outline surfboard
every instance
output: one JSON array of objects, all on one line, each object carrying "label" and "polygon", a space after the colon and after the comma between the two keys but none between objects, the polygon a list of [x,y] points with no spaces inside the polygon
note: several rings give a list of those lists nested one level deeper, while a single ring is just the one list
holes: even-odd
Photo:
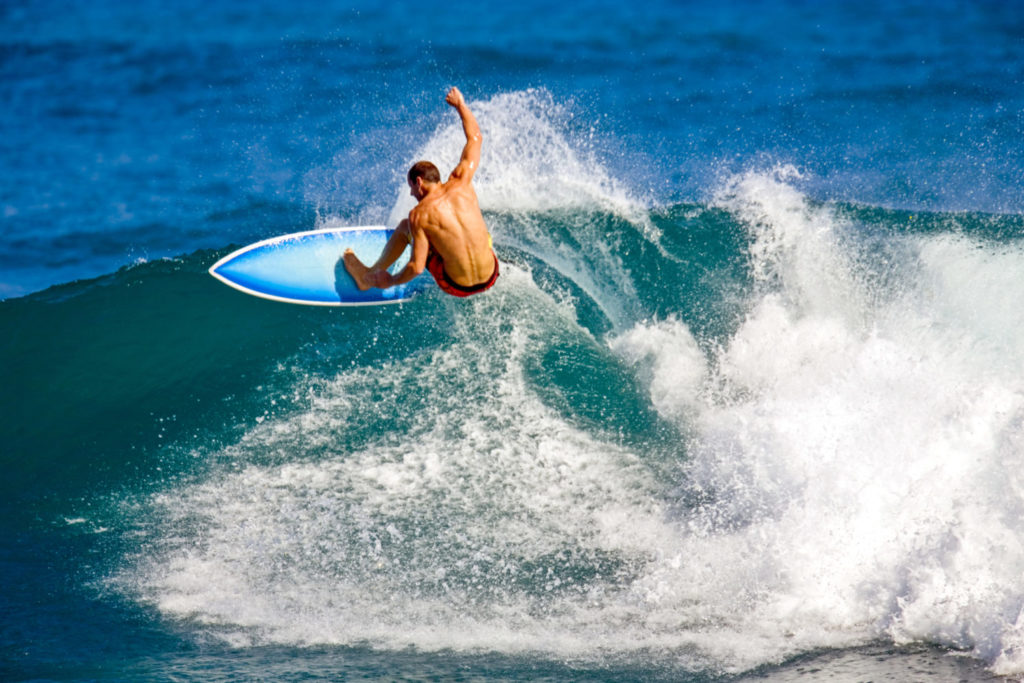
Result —
[{"label": "surfboard", "polygon": [[[394,230],[381,226],[362,226],[321,229],[282,235],[261,241],[239,249],[222,258],[209,269],[211,275],[227,285],[251,295],[277,301],[305,305],[338,306],[372,305],[407,301],[428,287],[432,280],[422,275],[407,283],[386,289],[359,290],[345,268],[342,255],[349,246],[364,263],[374,263]],[[410,249],[390,269],[396,273],[408,262]]]}]

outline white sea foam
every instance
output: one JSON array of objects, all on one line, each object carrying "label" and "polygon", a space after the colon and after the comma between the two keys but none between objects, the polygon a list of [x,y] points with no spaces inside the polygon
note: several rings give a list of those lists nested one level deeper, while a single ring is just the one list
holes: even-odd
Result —
[{"label": "white sea foam", "polygon": [[[347,370],[311,387],[315,398],[306,412],[265,421],[220,455],[241,465],[151,500],[155,530],[138,562],[119,578],[167,615],[191,620],[232,643],[351,644],[465,651],[542,652],[569,659],[664,655],[686,667],[740,670],[814,648],[854,645],[879,639],[936,642],[971,651],[1001,673],[1024,673],[1024,534],[1024,380],[1020,309],[1024,250],[945,235],[908,235],[885,247],[892,271],[879,281],[853,226],[805,200],[777,173],[743,175],[728,183],[716,201],[748,227],[756,282],[745,319],[723,344],[700,346],[680,320],[637,323],[615,334],[608,346],[648,384],[652,406],[684,434],[678,476],[669,482],[646,461],[650,457],[584,429],[541,402],[524,369],[553,329],[598,344],[575,325],[573,311],[536,288],[525,271],[511,266],[492,293],[452,312],[455,340],[383,368]],[[353,438],[350,426],[382,396],[426,397],[393,405],[402,430]]]},{"label": "white sea foam", "polygon": [[699,397],[707,374],[705,359],[696,341],[685,326],[676,319],[657,323],[637,326],[611,341],[611,348],[634,366],[645,368],[641,373],[644,380],[649,384],[651,401],[659,412],[676,422],[685,422],[700,405]]},{"label": "white sea foam", "polygon": [[[618,578],[644,563],[648,552],[673,538],[649,473],[635,453],[589,436],[540,402],[523,377],[524,356],[532,352],[539,331],[573,326],[572,313],[536,289],[523,271],[511,268],[491,293],[459,311],[460,344],[423,351],[407,363],[344,372],[319,387],[311,409],[283,420],[263,422],[222,456],[249,465],[152,500],[160,528],[155,544],[163,549],[120,578],[166,614],[206,624],[231,643],[364,643],[392,647],[557,651],[572,655],[597,647],[615,648],[621,635],[607,629],[604,621],[627,607]],[[382,434],[354,452],[346,447],[349,426],[381,391],[397,395],[426,392],[425,408],[404,417],[408,423],[400,434]],[[318,452],[315,460],[296,459],[295,452]]]},{"label": "white sea foam", "polygon": [[[683,516],[689,530],[674,566],[662,566],[645,578],[658,605],[699,601],[716,628],[705,632],[705,645],[729,661],[772,659],[787,651],[857,643],[886,635],[898,641],[928,641],[970,650],[1003,673],[1021,673],[1024,544],[1024,374],[1020,373],[1024,252],[1019,245],[999,248],[959,236],[910,236],[892,252],[901,258],[899,285],[881,297],[872,292],[843,233],[849,228],[826,208],[812,208],[775,173],[736,177],[718,197],[752,232],[752,272],[766,287],[753,298],[747,318],[713,361],[705,394],[663,391],[673,378],[657,375],[650,386],[654,406],[671,420],[700,402],[685,480],[686,495],[698,504]],[[665,325],[640,325],[612,345],[627,356],[643,351],[666,373],[680,358],[692,358],[692,341],[685,330],[675,330],[676,344],[667,340]],[[678,386],[689,387],[694,370],[679,371]],[[692,585],[702,586],[703,599],[693,594]]]}]

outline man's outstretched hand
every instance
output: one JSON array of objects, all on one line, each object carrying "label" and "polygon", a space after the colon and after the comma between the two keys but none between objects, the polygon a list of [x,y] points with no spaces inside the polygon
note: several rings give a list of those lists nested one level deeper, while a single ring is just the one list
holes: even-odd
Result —
[{"label": "man's outstretched hand", "polygon": [[452,106],[457,108],[465,103],[464,97],[457,87],[452,87],[448,92],[446,96],[446,102]]}]

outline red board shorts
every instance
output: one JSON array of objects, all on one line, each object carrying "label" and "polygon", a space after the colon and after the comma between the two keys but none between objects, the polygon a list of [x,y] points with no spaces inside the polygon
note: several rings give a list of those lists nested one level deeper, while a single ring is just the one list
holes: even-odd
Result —
[{"label": "red board shorts", "polygon": [[458,297],[466,297],[486,290],[493,286],[499,275],[499,260],[492,250],[494,257],[494,268],[493,273],[487,281],[468,287],[457,284],[445,273],[443,260],[432,248],[428,254],[426,267],[441,289],[448,294]]}]

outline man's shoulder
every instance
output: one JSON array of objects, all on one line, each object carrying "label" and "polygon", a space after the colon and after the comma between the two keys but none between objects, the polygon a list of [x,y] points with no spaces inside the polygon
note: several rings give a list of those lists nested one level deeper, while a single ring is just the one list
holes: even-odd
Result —
[{"label": "man's shoulder", "polygon": [[457,168],[442,185],[446,192],[463,190],[462,189],[471,185],[472,181],[471,175],[459,173]]},{"label": "man's shoulder", "polygon": [[418,203],[414,208],[410,210],[409,217],[410,226],[414,228],[423,229],[426,225],[432,221],[437,212],[436,205],[436,200],[425,200]]},{"label": "man's shoulder", "polygon": [[414,207],[409,211],[408,217],[410,228],[417,227],[422,217],[422,209],[420,204],[416,204],[418,205]]}]

